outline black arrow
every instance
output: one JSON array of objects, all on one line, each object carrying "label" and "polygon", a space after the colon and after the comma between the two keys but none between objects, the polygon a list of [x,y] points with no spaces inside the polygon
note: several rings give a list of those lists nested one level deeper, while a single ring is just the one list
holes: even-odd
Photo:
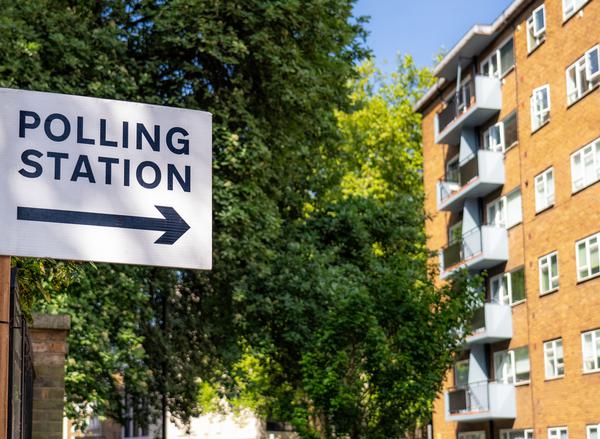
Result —
[{"label": "black arrow", "polygon": [[162,214],[164,218],[155,218],[131,216],[97,213],[73,211],[49,209],[25,207],[17,207],[17,218],[18,220],[71,224],[123,228],[142,230],[162,231],[166,232],[155,241],[156,244],[166,244],[171,245],[175,243],[190,227],[172,207],[159,206],[155,206],[158,211]]}]

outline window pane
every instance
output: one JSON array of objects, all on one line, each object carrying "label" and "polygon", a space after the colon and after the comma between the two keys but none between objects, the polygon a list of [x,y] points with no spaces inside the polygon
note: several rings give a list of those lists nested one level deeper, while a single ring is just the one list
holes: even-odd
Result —
[{"label": "window pane", "polygon": [[455,386],[459,388],[467,386],[468,382],[469,365],[468,360],[464,361],[460,361],[455,364]]},{"label": "window pane", "polygon": [[563,350],[562,339],[560,339],[555,342],[556,350],[557,371],[558,375],[564,375],[564,354]]},{"label": "window pane", "polygon": [[525,294],[525,274],[524,269],[520,269],[511,273],[512,302],[517,302],[525,299],[526,295]]},{"label": "window pane", "polygon": [[558,286],[558,268],[557,255],[555,254],[551,256],[551,282],[552,288],[557,288]]},{"label": "window pane", "polygon": [[551,168],[550,170],[546,172],[546,196],[547,204],[549,205],[554,203],[554,188],[553,171]]},{"label": "window pane", "polygon": [[516,382],[520,382],[529,380],[530,365],[528,351],[528,347],[522,347],[514,350]]},{"label": "window pane", "polygon": [[557,374],[555,368],[555,360],[554,355],[553,342],[548,342],[544,344],[545,366],[546,378],[554,378]]},{"label": "window pane", "polygon": [[577,252],[578,262],[579,275],[582,279],[588,276],[587,257],[586,242],[582,242],[577,245],[578,254]]},{"label": "window pane", "polygon": [[598,249],[598,243],[597,238],[593,238],[589,240],[590,252],[590,271],[592,275],[600,272],[600,263]]},{"label": "window pane", "polygon": [[599,439],[598,432],[598,427],[588,427],[588,439]]},{"label": "window pane", "polygon": [[512,38],[500,49],[501,69],[501,74],[503,75],[513,66],[514,62],[514,53],[513,42]]},{"label": "window pane", "polygon": [[543,7],[535,11],[534,17],[535,31],[537,33],[541,32],[545,27],[544,11]]},{"label": "window pane", "polygon": [[517,129],[517,120],[516,113],[512,113],[503,121],[504,129],[505,148],[509,147],[518,140]]},{"label": "window pane", "polygon": [[596,49],[589,52],[587,57],[588,69],[588,74],[592,75],[597,74],[599,70],[599,66],[598,49]]},{"label": "window pane", "polygon": [[518,223],[522,221],[522,217],[521,194],[519,190],[513,192],[507,196],[507,228]]},{"label": "window pane", "polygon": [[542,284],[542,292],[545,292],[550,290],[550,282],[549,269],[547,261],[544,259],[541,264],[541,268],[540,272]]}]

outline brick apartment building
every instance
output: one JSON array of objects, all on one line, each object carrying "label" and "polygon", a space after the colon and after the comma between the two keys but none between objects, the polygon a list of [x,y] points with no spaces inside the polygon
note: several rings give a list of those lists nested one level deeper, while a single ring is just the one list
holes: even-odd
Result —
[{"label": "brick apartment building", "polygon": [[465,349],[448,375],[443,394],[435,403],[433,422],[434,439],[600,439],[600,90],[600,0],[515,0],[492,25],[474,25],[435,69],[438,82],[415,106],[423,115],[424,172],[427,210],[433,216],[427,225],[430,248],[439,251],[440,276],[443,281],[462,266],[474,272],[486,271],[486,304],[476,316],[473,333],[468,336]]}]

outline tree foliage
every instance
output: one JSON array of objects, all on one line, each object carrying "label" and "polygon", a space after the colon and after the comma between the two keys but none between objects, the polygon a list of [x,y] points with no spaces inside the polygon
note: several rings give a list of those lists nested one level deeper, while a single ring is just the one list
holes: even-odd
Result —
[{"label": "tree foliage", "polygon": [[448,367],[461,342],[457,328],[467,327],[471,311],[478,301],[478,295],[472,293],[478,281],[460,277],[451,285],[436,287],[434,270],[429,266],[424,223],[420,118],[411,108],[431,80],[429,72],[417,69],[407,56],[388,82],[369,62],[359,68],[360,76],[350,86],[351,110],[336,112],[340,136],[336,154],[328,154],[320,173],[332,174],[331,181],[339,182],[321,193],[316,191],[305,207],[305,215],[288,224],[287,240],[281,242],[271,276],[259,285],[260,294],[243,297],[238,309],[248,320],[263,323],[263,330],[248,332],[245,337],[261,369],[254,367],[245,381],[241,368],[241,391],[255,392],[259,410],[271,417],[292,421],[304,437],[399,438],[420,420],[427,419]]},{"label": "tree foliage", "polygon": [[[411,106],[430,80],[429,73],[417,70],[407,57],[390,83],[382,81],[370,63],[355,71],[356,62],[365,57],[363,21],[352,17],[353,0],[24,0],[17,2],[0,1],[0,86],[88,95],[202,109],[213,113],[213,269],[210,273],[108,265],[78,265],[74,282],[72,265],[47,261],[20,260],[33,298],[51,294],[52,301],[38,300],[38,307],[57,312],[68,312],[73,318],[67,373],[68,415],[81,422],[92,409],[96,414],[123,418],[122,391],[149,401],[147,414],[156,414],[164,401],[170,413],[184,422],[203,408],[225,400],[236,406],[249,406],[267,418],[291,422],[304,437],[397,437],[417,419],[426,415],[459,339],[454,329],[464,324],[473,301],[463,286],[435,288],[425,245],[419,121]],[[51,269],[59,282],[34,283]]]}]

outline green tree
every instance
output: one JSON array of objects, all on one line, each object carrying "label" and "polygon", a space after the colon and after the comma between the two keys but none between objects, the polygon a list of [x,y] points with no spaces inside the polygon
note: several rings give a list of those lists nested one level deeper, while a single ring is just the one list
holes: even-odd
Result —
[{"label": "green tree", "polygon": [[353,110],[336,112],[341,140],[334,154],[328,148],[324,166],[316,172],[334,175],[329,181],[338,181],[321,194],[316,191],[305,209],[305,215],[287,223],[287,239],[281,243],[271,276],[262,283],[257,294],[243,299],[238,312],[247,316],[246,320],[264,322],[264,330],[246,333],[251,374],[244,376],[245,367],[240,367],[236,383],[239,391],[255,394],[255,408],[273,418],[292,421],[304,438],[322,438],[347,435],[352,438],[400,438],[420,420],[427,419],[448,367],[461,342],[458,328],[466,327],[473,308],[478,302],[478,295],[472,293],[477,281],[458,277],[452,285],[436,287],[434,269],[429,266],[424,227],[420,117],[413,110],[414,103],[431,82],[430,72],[416,68],[409,56],[402,60],[397,72],[387,82],[370,62],[359,67],[360,77],[351,83],[350,94]]},{"label": "green tree", "polygon": [[[243,358],[247,342],[239,343],[239,334],[261,333],[263,322],[255,321],[242,309],[247,297],[262,296],[260,285],[270,278],[290,221],[303,216],[309,192],[327,184],[315,170],[322,167],[322,148],[335,145],[336,125],[333,109],[347,107],[346,81],[354,75],[353,64],[364,55],[362,22],[351,17],[354,0],[256,0],[223,2],[219,0],[25,0],[18,2],[0,1],[0,86],[88,95],[202,109],[213,112],[214,268],[211,273],[172,271],[102,265],[81,267],[79,279],[62,292],[57,283],[30,290],[39,297],[38,307],[69,313],[74,317],[67,374],[69,415],[81,419],[90,408],[100,415],[121,416],[119,392],[124,378],[128,392],[141,395],[159,406],[163,395],[170,414],[185,420],[194,412],[199,377],[217,382],[229,369]],[[32,261],[23,261],[23,267],[30,267],[26,278],[34,280],[43,270]],[[54,296],[50,304],[43,303],[43,293]]]}]

